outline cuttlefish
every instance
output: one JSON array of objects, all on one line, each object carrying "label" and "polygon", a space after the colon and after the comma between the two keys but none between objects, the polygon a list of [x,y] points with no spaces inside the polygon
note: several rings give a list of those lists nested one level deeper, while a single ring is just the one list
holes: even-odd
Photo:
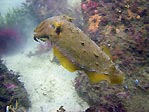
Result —
[{"label": "cuttlefish", "polygon": [[34,40],[37,41],[41,41],[45,42],[46,41],[50,41],[52,44],[52,46],[54,54],[57,58],[62,66],[71,72],[74,72],[80,70],[80,71],[84,71],[87,76],[92,84],[95,84],[99,82],[104,80],[107,81],[112,84],[118,84],[122,83],[124,79],[124,75],[115,65],[112,61],[109,55],[106,55],[109,53],[104,52],[103,48],[100,47],[93,41],[82,31],[72,23],[73,18],[66,16],[56,16],[47,19],[41,22],[34,31],[35,32],[34,36]]}]

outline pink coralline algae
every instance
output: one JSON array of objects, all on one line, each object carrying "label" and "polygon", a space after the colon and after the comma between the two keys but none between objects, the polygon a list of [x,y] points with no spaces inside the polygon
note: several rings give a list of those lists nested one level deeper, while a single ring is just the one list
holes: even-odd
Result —
[{"label": "pink coralline algae", "polygon": [[90,0],[86,1],[88,2],[84,2],[81,4],[81,8],[85,11],[92,10],[90,9],[95,9],[100,5],[98,3]]},{"label": "pink coralline algae", "polygon": [[87,6],[84,2],[83,4],[82,2],[81,7],[83,10],[87,10]]},{"label": "pink coralline algae", "polygon": [[17,87],[15,84],[11,83],[5,83],[4,86],[8,89],[13,89]]}]

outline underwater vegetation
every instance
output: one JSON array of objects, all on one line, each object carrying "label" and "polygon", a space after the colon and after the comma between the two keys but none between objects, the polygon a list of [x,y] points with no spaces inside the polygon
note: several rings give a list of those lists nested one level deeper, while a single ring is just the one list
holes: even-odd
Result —
[{"label": "underwater vegetation", "polygon": [[63,14],[61,13],[67,14],[65,13],[70,14],[69,10],[70,11],[72,11],[67,9],[68,5],[68,2],[65,0],[37,0],[39,1],[33,0],[26,0],[26,3],[24,3],[25,6],[31,10],[29,11],[33,11],[30,13],[33,13],[35,17],[37,17],[38,20],[41,21],[46,18],[56,15]]},{"label": "underwater vegetation", "polygon": [[29,13],[35,17],[35,19],[38,23],[38,24],[45,19],[53,16],[63,15],[67,15],[72,17],[74,18],[74,22],[78,27],[82,28],[83,26],[83,20],[82,16],[77,16],[80,15],[81,15],[80,5],[78,4],[73,5],[75,6],[71,6],[69,5],[67,0],[26,0],[26,2],[24,4],[25,8],[30,10]]},{"label": "underwater vegetation", "polygon": [[5,15],[3,17],[0,13],[0,55],[8,55],[13,54],[17,52],[24,47],[24,44],[25,46],[27,41],[28,35],[28,33],[27,32],[30,27],[29,18],[31,19],[33,17],[29,14],[31,13],[28,13],[28,9],[27,9],[22,6],[22,8],[15,9],[11,10]]},{"label": "underwater vegetation", "polygon": [[26,112],[29,108],[31,105],[26,89],[24,87],[23,83],[19,81],[19,74],[16,73],[11,70],[8,70],[6,66],[4,65],[2,60],[0,60],[0,111],[3,112]]}]

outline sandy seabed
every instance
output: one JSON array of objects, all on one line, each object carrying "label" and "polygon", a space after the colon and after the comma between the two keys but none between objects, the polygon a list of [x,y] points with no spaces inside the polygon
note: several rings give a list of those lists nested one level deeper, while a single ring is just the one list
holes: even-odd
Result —
[{"label": "sandy seabed", "polygon": [[[50,53],[47,53],[40,56],[36,56],[28,57],[27,54],[29,50],[27,49],[22,52],[12,56],[8,56],[3,59],[5,61],[6,65],[9,69],[16,71],[14,72],[19,72],[21,76],[20,79],[24,84],[27,91],[32,104],[30,109],[29,112],[55,112],[58,110],[60,106],[64,106],[64,109],[68,112],[81,112],[85,110],[88,106],[87,103],[82,100],[77,94],[73,85],[74,78],[76,77],[76,74],[68,71],[62,67],[62,66],[50,61],[53,57],[53,54],[51,50]],[[36,49],[32,48],[31,51],[35,50]]]}]

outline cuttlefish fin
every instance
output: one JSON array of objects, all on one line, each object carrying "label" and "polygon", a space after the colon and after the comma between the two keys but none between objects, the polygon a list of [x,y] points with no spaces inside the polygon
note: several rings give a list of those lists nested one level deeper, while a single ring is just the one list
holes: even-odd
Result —
[{"label": "cuttlefish fin", "polygon": [[101,48],[104,53],[105,51],[105,54],[109,56],[112,61],[112,56],[110,50],[106,45],[102,45],[102,46],[99,47]]},{"label": "cuttlefish fin", "polygon": [[113,75],[108,76],[110,77],[110,83],[113,84],[122,84],[123,82],[125,77],[123,75],[119,76],[115,75],[117,76]]},{"label": "cuttlefish fin", "polygon": [[121,84],[123,82],[124,78],[123,76],[115,76],[102,74],[94,72],[86,72],[91,83],[92,84],[94,84],[99,83],[99,82],[104,80],[110,83],[111,84]]},{"label": "cuttlefish fin", "polygon": [[109,69],[108,73],[109,71],[109,74],[113,74],[117,71],[114,65],[112,65]]},{"label": "cuttlefish fin", "polygon": [[[121,74],[119,75],[109,75],[110,79],[112,84],[121,84],[125,78],[124,74],[118,69],[115,69],[117,68],[113,65],[112,65],[109,70],[109,72],[108,70],[109,74]],[[118,72],[120,73],[115,73]]]},{"label": "cuttlefish fin", "polygon": [[53,47],[53,50],[54,54],[59,61],[62,66],[66,69],[71,72],[73,72],[79,69],[78,68],[76,65],[75,65],[65,56],[55,47]]},{"label": "cuttlefish fin", "polygon": [[63,16],[67,21],[71,22],[75,19],[66,15],[63,15]]}]

